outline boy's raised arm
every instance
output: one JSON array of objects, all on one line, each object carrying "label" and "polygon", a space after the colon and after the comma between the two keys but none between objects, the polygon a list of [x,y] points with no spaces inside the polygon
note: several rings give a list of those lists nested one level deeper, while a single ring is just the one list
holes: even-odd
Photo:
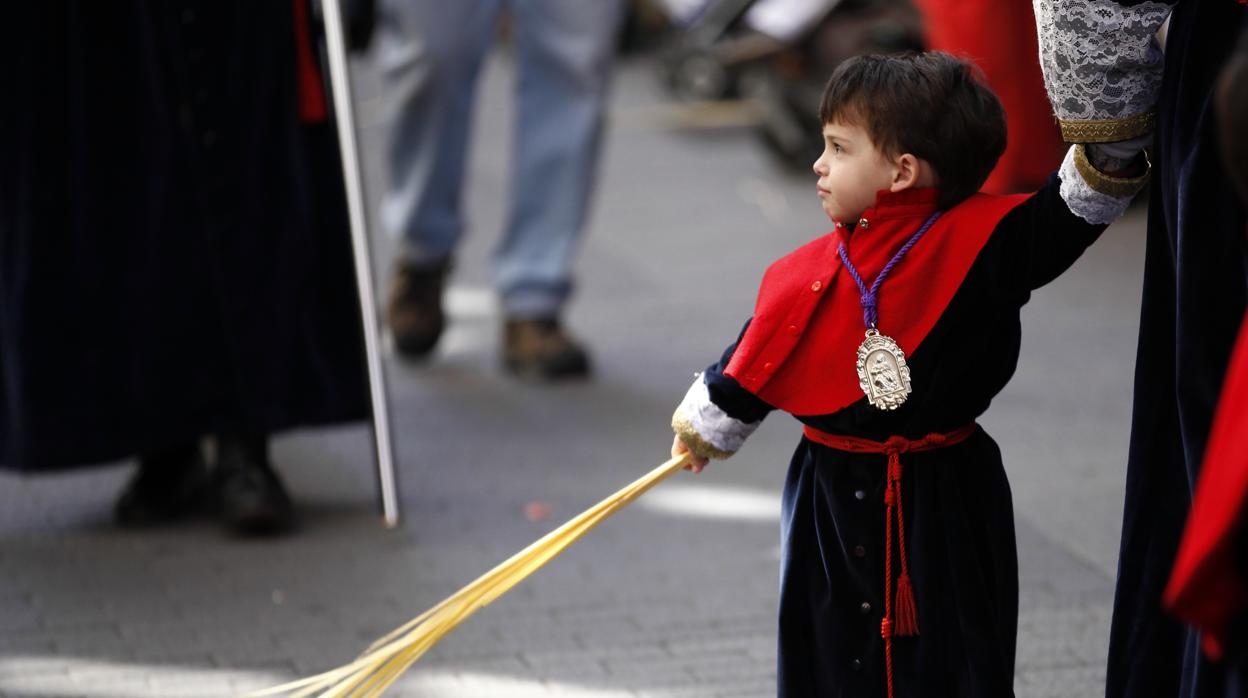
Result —
[{"label": "boy's raised arm", "polygon": [[1100,172],[1089,162],[1082,146],[1072,146],[1059,170],[1051,175],[1047,183],[1003,218],[999,226],[999,237],[991,251],[986,247],[985,254],[997,254],[1000,263],[995,266],[996,285],[1002,293],[1020,303],[1026,301],[1030,293],[1053,280],[1068,269],[1114,220],[1121,216],[1138,192],[1148,181],[1147,163],[1140,154],[1137,163],[1138,169],[1129,171],[1130,177],[1112,177]]}]

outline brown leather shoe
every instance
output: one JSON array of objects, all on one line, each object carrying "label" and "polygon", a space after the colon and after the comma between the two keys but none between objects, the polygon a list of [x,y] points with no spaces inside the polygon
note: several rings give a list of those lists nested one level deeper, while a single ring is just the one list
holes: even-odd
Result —
[{"label": "brown leather shoe", "polygon": [[590,369],[589,358],[585,349],[565,333],[556,319],[506,319],[504,327],[504,351],[503,362],[506,369],[519,377],[542,380],[554,380],[587,376]]},{"label": "brown leather shoe", "polygon": [[450,265],[448,260],[431,266],[419,266],[401,257],[396,262],[387,293],[387,320],[398,354],[408,358],[424,358],[433,350],[445,326],[445,318],[442,306],[443,289]]}]

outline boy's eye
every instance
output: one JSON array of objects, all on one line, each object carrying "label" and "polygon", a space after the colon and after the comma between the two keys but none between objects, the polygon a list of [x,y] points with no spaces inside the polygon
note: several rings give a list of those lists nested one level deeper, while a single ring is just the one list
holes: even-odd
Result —
[{"label": "boy's eye", "polygon": [[842,148],[839,144],[833,143],[832,146],[833,152],[838,153],[842,152]]}]

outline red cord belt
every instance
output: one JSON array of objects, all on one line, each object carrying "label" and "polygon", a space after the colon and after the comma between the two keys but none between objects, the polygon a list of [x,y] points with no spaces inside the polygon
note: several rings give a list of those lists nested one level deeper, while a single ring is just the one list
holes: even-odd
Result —
[{"label": "red cord belt", "polygon": [[[899,636],[915,636],[919,634],[917,616],[907,561],[901,491],[902,465],[900,456],[905,453],[928,451],[956,445],[968,439],[978,428],[973,422],[957,430],[945,434],[933,433],[915,441],[896,435],[882,442],[847,436],[833,435],[806,425],[804,432],[806,438],[833,449],[846,452],[883,454],[888,456],[888,477],[884,500],[886,507],[886,520],[884,616],[881,622],[881,634],[885,643],[885,657],[888,697],[894,698],[893,677],[892,638]],[[894,517],[896,521],[901,571],[897,583],[895,604],[891,595],[893,580],[892,570],[893,530]]]}]

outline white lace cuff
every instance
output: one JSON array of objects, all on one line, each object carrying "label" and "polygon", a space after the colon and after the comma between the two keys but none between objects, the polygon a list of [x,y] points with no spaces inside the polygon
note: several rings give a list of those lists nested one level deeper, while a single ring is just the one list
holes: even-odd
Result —
[{"label": "white lace cuff", "polygon": [[729,457],[740,448],[748,436],[754,432],[762,422],[745,423],[730,416],[712,402],[703,376],[699,374],[673,415],[671,426],[695,455],[708,458],[723,459]]},{"label": "white lace cuff", "polygon": [[1082,145],[1076,145],[1069,149],[1059,171],[1060,186],[1059,193],[1071,211],[1090,224],[1099,225],[1112,223],[1123,213],[1139,190],[1143,188],[1148,179],[1147,173],[1139,177],[1127,179],[1111,177],[1096,170],[1087,160]]}]

